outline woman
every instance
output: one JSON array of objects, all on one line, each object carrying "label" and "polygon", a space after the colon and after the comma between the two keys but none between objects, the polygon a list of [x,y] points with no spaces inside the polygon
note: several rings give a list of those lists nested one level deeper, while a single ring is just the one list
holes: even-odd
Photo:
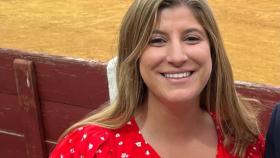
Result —
[{"label": "woman", "polygon": [[181,157],[205,157],[209,158],[246,157],[253,157],[257,158],[263,156],[264,141],[259,129],[255,113],[238,95],[235,90],[231,67],[227,58],[218,28],[212,13],[206,1],[202,0],[135,0],[132,4],[124,18],[120,31],[118,57],[117,74],[118,94],[116,102],[106,107],[99,112],[86,118],[72,126],[53,151],[50,157],[138,157],[168,157],[172,158]]}]

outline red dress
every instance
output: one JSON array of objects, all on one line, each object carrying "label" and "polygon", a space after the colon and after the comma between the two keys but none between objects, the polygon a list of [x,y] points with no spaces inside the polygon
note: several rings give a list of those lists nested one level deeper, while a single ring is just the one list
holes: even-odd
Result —
[{"label": "red dress", "polygon": [[[69,133],[62,141],[58,144],[52,152],[49,158],[147,158],[160,158],[156,151],[145,141],[136,123],[134,117],[128,123],[121,128],[113,130],[100,127],[93,125],[89,125],[78,128]],[[257,142],[253,144],[249,145],[246,151],[246,158],[259,158],[263,157],[264,149],[264,140],[262,136],[260,136]],[[222,142],[222,136],[220,128],[213,114],[211,114],[216,126],[218,138],[218,141],[216,158],[235,158],[224,146]]]}]

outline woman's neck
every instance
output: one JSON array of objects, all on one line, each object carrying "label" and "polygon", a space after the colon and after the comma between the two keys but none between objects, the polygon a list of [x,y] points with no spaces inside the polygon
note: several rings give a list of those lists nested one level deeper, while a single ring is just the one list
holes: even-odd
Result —
[{"label": "woman's neck", "polygon": [[217,150],[217,135],[213,121],[210,115],[205,111],[200,108],[199,103],[199,99],[190,103],[180,104],[172,103],[165,103],[147,99],[147,100],[137,112],[135,116],[136,121],[144,139],[153,147],[161,157],[182,157],[182,155],[187,155],[191,157],[215,157]]},{"label": "woman's neck", "polygon": [[136,114],[136,121],[141,131],[148,141],[150,138],[157,139],[163,139],[163,138],[175,140],[179,139],[180,141],[184,138],[190,137],[197,132],[196,131],[201,129],[201,125],[205,123],[205,112],[200,108],[199,103],[199,98],[191,103],[181,104],[177,103],[173,103],[161,102],[157,100],[148,98]]}]

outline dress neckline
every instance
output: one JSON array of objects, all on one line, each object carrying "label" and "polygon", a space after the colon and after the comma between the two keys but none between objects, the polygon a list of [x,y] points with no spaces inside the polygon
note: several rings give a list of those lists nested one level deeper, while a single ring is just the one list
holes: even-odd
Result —
[{"label": "dress neckline", "polygon": [[[217,135],[217,139],[216,154],[216,158],[220,157],[219,154],[220,152],[219,151],[222,146],[223,146],[222,141],[223,143],[222,131],[221,133],[221,128],[217,120],[216,115],[215,113],[209,112],[210,115],[214,123]],[[133,116],[131,120],[131,123],[134,125],[135,129],[136,130],[137,130],[140,135],[141,138],[145,143],[149,149],[152,155],[154,155],[159,158],[160,158],[160,156],[157,152],[149,143],[150,142],[147,142],[143,136],[137,123],[134,116]]]}]

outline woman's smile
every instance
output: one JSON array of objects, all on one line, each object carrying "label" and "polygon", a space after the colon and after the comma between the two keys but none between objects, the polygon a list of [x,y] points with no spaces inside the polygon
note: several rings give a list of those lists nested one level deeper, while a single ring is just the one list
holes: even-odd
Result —
[{"label": "woman's smile", "polygon": [[176,72],[166,73],[162,73],[162,74],[165,78],[178,79],[190,77],[192,75],[193,71],[187,71],[183,72]]},{"label": "woman's smile", "polygon": [[182,71],[180,72],[175,72],[161,73],[162,77],[170,84],[181,85],[184,84],[189,84],[193,76],[194,72],[195,71]]}]

